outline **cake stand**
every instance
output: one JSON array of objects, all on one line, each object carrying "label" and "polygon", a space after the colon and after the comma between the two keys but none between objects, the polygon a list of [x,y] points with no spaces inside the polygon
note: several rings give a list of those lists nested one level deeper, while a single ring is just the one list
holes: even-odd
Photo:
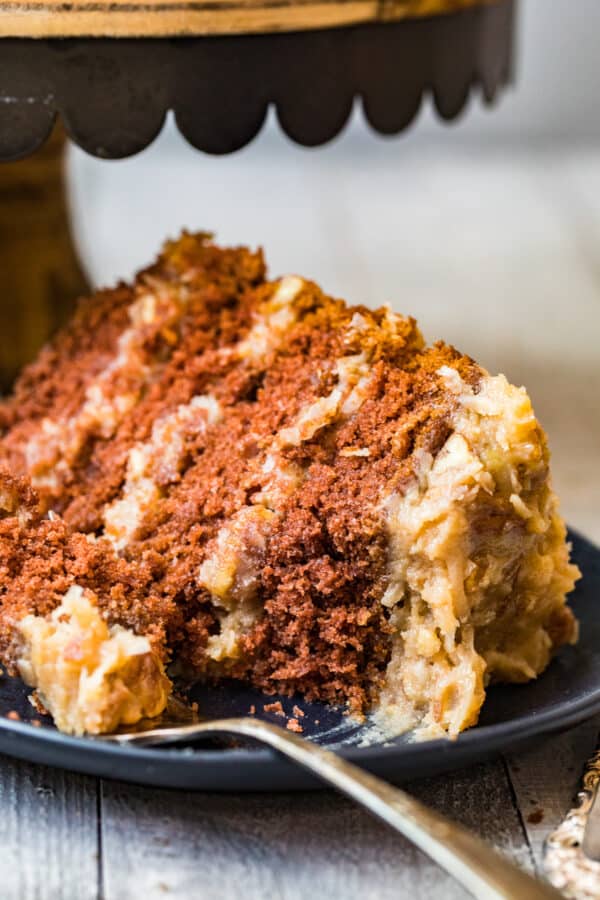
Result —
[{"label": "cake stand", "polygon": [[0,163],[0,285],[2,290],[0,340],[0,386],[7,386],[20,365],[30,357],[68,313],[75,298],[87,289],[71,239],[62,171],[64,135],[95,156],[114,159],[132,155],[147,147],[162,130],[167,111],[172,110],[179,130],[192,145],[207,153],[228,154],[244,146],[261,130],[269,106],[274,106],[281,129],[293,140],[308,147],[323,144],[341,132],[358,100],[370,127],[384,135],[398,134],[414,120],[424,96],[430,94],[441,118],[452,120],[462,111],[474,90],[489,104],[511,79],[515,0],[74,0],[0,0]]}]

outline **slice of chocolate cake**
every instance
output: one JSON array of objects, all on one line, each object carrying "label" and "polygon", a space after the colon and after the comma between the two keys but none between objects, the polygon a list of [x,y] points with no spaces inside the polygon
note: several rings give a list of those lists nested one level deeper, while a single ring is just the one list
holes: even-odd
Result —
[{"label": "slice of chocolate cake", "polygon": [[557,647],[576,638],[576,623],[564,600],[577,578],[549,480],[546,441],[526,393],[442,343],[426,346],[414,321],[384,309],[349,308],[298,276],[267,282],[262,255],[245,249],[219,249],[207,235],[184,235],[129,287],[123,285],[82,302],[72,322],[21,376],[11,397],[0,406],[0,657],[38,691],[61,729],[76,733],[105,731],[162,710],[169,690],[165,669],[189,679],[240,678],[262,689],[347,705],[356,714],[372,713],[388,734],[415,728],[420,735],[454,735],[476,722],[489,680],[527,681],[542,671]]}]

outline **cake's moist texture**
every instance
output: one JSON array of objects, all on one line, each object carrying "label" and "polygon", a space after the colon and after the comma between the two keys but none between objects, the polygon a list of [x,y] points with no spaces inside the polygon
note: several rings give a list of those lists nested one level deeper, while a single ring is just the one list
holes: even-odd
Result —
[{"label": "cake's moist texture", "polygon": [[[423,733],[455,734],[476,721],[488,679],[525,680],[543,670],[555,648],[575,638],[575,622],[564,601],[576,578],[549,482],[547,446],[526,394],[442,343],[427,347],[414,321],[383,309],[349,308],[296,275],[267,282],[262,256],[244,249],[218,249],[206,235],[183,235],[130,287],[122,286],[83,301],[73,322],[22,375],[11,398],[0,407],[0,648],[4,660],[37,684],[53,664],[52,682],[64,680],[63,634],[64,604],[86,607],[82,614],[104,624],[101,654],[114,661],[115,640],[126,656],[134,634],[147,643],[128,655],[145,659],[162,676],[158,661],[191,678],[241,677],[264,689],[347,703],[357,714],[374,710],[388,732],[417,728]],[[67,730],[103,730],[109,713],[87,715],[80,699],[58,723]],[[151,695],[140,686],[139,716],[165,702],[164,680],[155,677]],[[85,674],[103,684],[108,670],[96,661]],[[127,663],[123,689],[135,695],[133,666]],[[56,701],[41,687],[51,707],[74,694],[68,685]],[[34,645],[46,668],[31,662]]]}]

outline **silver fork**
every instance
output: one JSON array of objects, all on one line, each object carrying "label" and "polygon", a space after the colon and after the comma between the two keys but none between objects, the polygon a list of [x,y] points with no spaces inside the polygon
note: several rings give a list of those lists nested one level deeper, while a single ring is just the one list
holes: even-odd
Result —
[{"label": "silver fork", "polygon": [[255,739],[269,746],[311,772],[327,783],[352,799],[407,838],[450,874],[477,898],[489,900],[558,900],[561,896],[554,888],[525,873],[466,829],[429,809],[405,792],[368,773],[337,755],[270,723],[249,717],[226,719],[158,727],[134,732],[103,735],[100,739],[120,744],[145,746],[180,743],[199,737],[226,733]]}]

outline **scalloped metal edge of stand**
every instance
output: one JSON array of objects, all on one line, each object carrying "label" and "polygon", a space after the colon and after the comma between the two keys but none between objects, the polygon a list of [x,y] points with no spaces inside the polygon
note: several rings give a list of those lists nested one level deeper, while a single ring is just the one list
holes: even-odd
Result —
[{"label": "scalloped metal edge of stand", "polygon": [[10,38],[0,39],[0,161],[23,158],[41,147],[59,115],[73,141],[92,155],[103,158],[126,158],[146,148],[160,133],[168,110],[173,110],[179,130],[194,147],[211,154],[225,154],[240,149],[259,133],[272,104],[283,131],[302,146],[320,146],[335,137],[348,122],[355,100],[359,97],[366,119],[375,131],[392,136],[409,126],[417,114],[424,95],[431,94],[439,115],[448,121],[458,116],[477,87],[486,102],[492,102],[501,88],[511,81],[515,0],[504,0],[495,4],[432,18],[304,32],[218,37],[148,39],[88,38],[39,40]]}]

